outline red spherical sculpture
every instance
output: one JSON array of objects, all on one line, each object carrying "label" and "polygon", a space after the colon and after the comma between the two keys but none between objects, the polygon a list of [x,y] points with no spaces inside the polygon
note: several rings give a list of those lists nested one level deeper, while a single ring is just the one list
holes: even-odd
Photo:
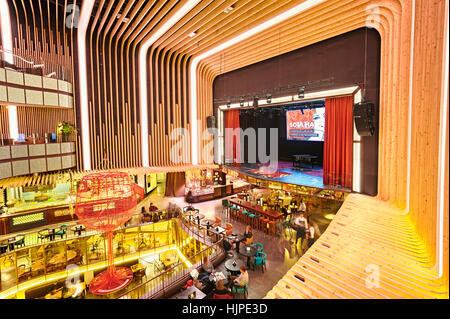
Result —
[{"label": "red spherical sculpture", "polygon": [[78,187],[75,206],[75,213],[86,228],[103,231],[107,234],[108,244],[108,265],[107,270],[97,275],[90,283],[89,289],[92,294],[103,295],[108,294],[123,288],[130,283],[133,277],[132,271],[125,267],[115,267],[113,253],[113,231],[128,220],[135,212],[139,195],[136,190],[136,186],[130,179],[128,174],[124,172],[108,171],[110,172],[100,172],[94,173],[84,176],[78,184]]}]

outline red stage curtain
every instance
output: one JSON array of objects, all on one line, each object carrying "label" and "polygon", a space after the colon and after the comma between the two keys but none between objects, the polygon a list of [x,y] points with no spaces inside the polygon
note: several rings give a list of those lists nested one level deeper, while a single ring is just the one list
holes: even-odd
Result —
[{"label": "red stage curtain", "polygon": [[327,98],[325,102],[325,133],[324,146],[323,169],[323,181],[325,185],[339,185],[348,188],[352,188],[353,152],[353,96],[343,96],[345,97]]},{"label": "red stage curtain", "polygon": [[241,163],[240,144],[240,136],[237,130],[234,136],[232,130],[226,130],[227,128],[235,130],[240,128],[239,119],[239,110],[230,110],[225,112],[225,162],[232,160],[234,165]]}]

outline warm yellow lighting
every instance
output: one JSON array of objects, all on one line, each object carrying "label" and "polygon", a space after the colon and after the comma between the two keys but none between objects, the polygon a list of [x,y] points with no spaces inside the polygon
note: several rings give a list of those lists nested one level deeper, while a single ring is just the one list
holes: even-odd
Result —
[{"label": "warm yellow lighting", "polygon": [[324,215],[325,218],[329,220],[332,220],[333,219],[335,215],[333,214],[328,214]]}]

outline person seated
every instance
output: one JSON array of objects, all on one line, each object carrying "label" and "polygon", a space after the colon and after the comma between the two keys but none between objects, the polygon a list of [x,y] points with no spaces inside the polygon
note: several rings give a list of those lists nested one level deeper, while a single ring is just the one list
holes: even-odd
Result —
[{"label": "person seated", "polygon": [[215,287],[212,292],[213,292],[213,299],[225,299],[222,297],[226,296],[230,296],[231,298],[230,291],[230,290],[225,287],[224,282],[223,280],[218,280]]},{"label": "person seated", "polygon": [[155,203],[150,203],[149,207],[149,211],[152,212],[158,211],[158,208],[153,204]]},{"label": "person seated", "polygon": [[243,241],[245,245],[249,245],[253,243],[253,235],[251,230],[251,226],[249,225],[247,225],[245,231],[243,235],[244,237]]},{"label": "person seated", "polygon": [[209,277],[214,271],[214,267],[210,261],[209,256],[205,256],[203,260],[202,271],[199,275],[199,280],[202,281],[208,278],[209,281]]},{"label": "person seated", "polygon": [[234,286],[236,286],[240,288],[243,288],[249,281],[249,277],[247,269],[248,268],[244,265],[240,267],[240,275],[237,277],[232,277],[233,281],[232,281]]},{"label": "person seated", "polygon": [[228,253],[232,248],[233,250],[233,242],[232,240],[224,239],[223,242],[223,247],[225,251],[226,252]]}]

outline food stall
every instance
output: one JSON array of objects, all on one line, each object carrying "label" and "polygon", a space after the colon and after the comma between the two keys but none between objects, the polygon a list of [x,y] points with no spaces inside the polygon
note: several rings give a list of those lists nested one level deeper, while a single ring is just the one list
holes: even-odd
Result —
[{"label": "food stall", "polygon": [[16,232],[40,226],[76,219],[76,216],[70,208],[71,202],[70,194],[71,190],[71,182],[44,185],[12,187],[1,190],[4,201],[4,205],[1,209],[0,218],[0,235]]},{"label": "food stall", "polygon": [[219,170],[207,169],[202,170],[194,170],[186,172],[186,181],[185,185],[186,199],[187,202],[198,202],[216,199],[238,193],[251,187],[249,183],[240,179],[236,176],[227,175],[223,172]]}]

